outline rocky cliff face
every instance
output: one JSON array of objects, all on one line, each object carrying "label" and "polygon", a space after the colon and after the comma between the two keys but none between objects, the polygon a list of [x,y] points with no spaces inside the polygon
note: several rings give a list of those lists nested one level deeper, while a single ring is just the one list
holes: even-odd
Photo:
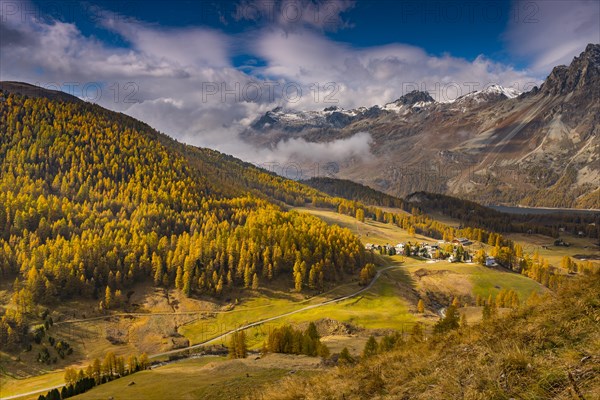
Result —
[{"label": "rocky cliff face", "polygon": [[394,102],[395,104],[400,105],[407,105],[411,106],[418,103],[432,103],[436,101],[426,92],[418,91],[415,90],[403,96]]},{"label": "rocky cliff face", "polygon": [[555,95],[566,95],[570,93],[587,94],[592,94],[594,85],[597,92],[600,81],[600,45],[594,44],[589,44],[586,49],[580,56],[575,58],[569,66],[556,66],[540,89],[544,94]]},{"label": "rocky cliff face", "polygon": [[542,206],[600,208],[600,71],[600,44],[591,44],[568,66],[559,66],[554,69],[541,87],[520,95],[511,89],[494,86],[464,96],[451,103],[438,103],[426,93],[414,91],[389,104],[353,110],[334,108],[306,113],[300,113],[277,109],[260,118],[244,135],[247,140],[262,145],[270,145],[287,138],[300,136],[309,141],[322,142],[351,136],[356,133],[366,131],[373,136],[372,152],[375,156],[366,161],[350,160],[340,167],[339,178],[351,179],[399,196],[422,190],[451,194],[489,204],[504,203]]}]

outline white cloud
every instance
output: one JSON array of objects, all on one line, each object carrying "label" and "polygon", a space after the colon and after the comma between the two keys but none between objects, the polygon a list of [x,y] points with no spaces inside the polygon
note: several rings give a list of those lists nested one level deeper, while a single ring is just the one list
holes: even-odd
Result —
[{"label": "white cloud", "polygon": [[[254,51],[268,63],[261,71],[265,75],[297,82],[307,88],[315,83],[335,82],[341,91],[336,95],[340,106],[347,107],[366,106],[388,102],[413,89],[428,90],[437,101],[447,101],[473,90],[479,90],[492,83],[523,90],[541,82],[525,72],[516,70],[510,66],[495,62],[482,55],[471,61],[446,55],[437,57],[429,55],[422,49],[414,46],[399,44],[356,49],[342,43],[333,42],[325,37],[309,30],[297,30],[293,32],[285,32],[276,28],[262,29],[253,45]],[[295,106],[308,109],[319,107],[313,96],[305,96]]]},{"label": "white cloud", "polygon": [[221,67],[230,66],[229,56],[232,39],[226,35],[213,29],[199,28],[164,29],[156,26],[149,25],[137,20],[124,18],[118,16],[114,18],[102,19],[102,25],[120,35],[132,44],[135,50],[142,54],[152,58],[159,62],[186,67],[198,67],[202,66]]},{"label": "white cloud", "polygon": [[530,67],[533,72],[544,77],[557,65],[564,64],[568,65],[574,57],[579,55],[589,43],[600,43],[600,2],[596,0],[559,0],[534,2],[522,0],[514,1],[510,22],[504,36],[510,51],[515,55],[530,62]]},{"label": "white cloud", "polygon": [[[214,148],[247,160],[258,161],[304,158],[315,161],[341,160],[347,157],[369,157],[370,136],[365,134],[324,144],[309,143],[300,139],[279,143],[272,149],[256,149],[246,143],[237,135],[260,115],[278,105],[301,109],[321,109],[335,104],[347,108],[386,103],[413,89],[428,90],[437,100],[444,100],[493,83],[522,88],[525,83],[534,80],[526,73],[481,56],[472,61],[445,55],[433,57],[420,48],[403,44],[358,48],[329,39],[321,32],[329,27],[322,24],[323,19],[308,19],[293,26],[285,19],[244,32],[244,36],[229,35],[214,29],[195,27],[173,29],[150,24],[105,12],[113,18],[100,19],[101,26],[122,37],[130,47],[110,45],[92,36],[85,36],[76,25],[47,18],[0,18],[0,79],[63,86],[67,83],[78,82],[80,91],[85,84],[99,82],[102,96],[95,101],[108,108],[127,113],[176,138],[192,144]],[[319,2],[319,10],[334,10],[333,19],[338,29],[348,25],[340,16],[352,6],[352,1]],[[238,54],[249,54],[262,59],[266,65],[244,69],[234,68],[231,59]],[[281,97],[285,83],[299,85],[303,95],[292,103]],[[259,86],[262,93],[260,101],[246,101],[244,90],[250,84]],[[241,88],[223,98],[223,90],[237,88]],[[309,11],[318,3],[302,1]],[[207,83],[218,90],[207,96]],[[267,86],[267,80],[276,82],[279,86]],[[334,82],[335,86],[324,87],[329,82]],[[271,99],[269,88],[276,94]],[[286,7],[280,1],[278,7]]]},{"label": "white cloud", "polygon": [[301,138],[297,138],[281,141],[271,150],[263,150],[258,153],[253,161],[258,162],[290,161],[319,162],[327,161],[332,162],[339,162],[349,158],[353,158],[366,159],[370,158],[370,146],[372,142],[372,136],[367,132],[360,132],[348,138],[339,139],[328,142],[316,143],[307,141]]}]

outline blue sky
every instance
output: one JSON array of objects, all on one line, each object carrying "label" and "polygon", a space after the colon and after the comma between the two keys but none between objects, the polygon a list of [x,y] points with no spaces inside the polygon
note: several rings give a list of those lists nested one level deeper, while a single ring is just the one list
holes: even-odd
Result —
[{"label": "blue sky", "polygon": [[[326,20],[339,13],[347,26],[325,26],[321,29],[327,37],[360,48],[400,42],[424,48],[429,54],[440,55],[447,53],[472,60],[481,54],[525,68],[526,60],[512,59],[505,50],[502,36],[510,19],[517,16],[509,0],[458,1],[454,0],[395,0],[351,1],[347,7],[330,4],[325,4],[315,11],[300,10],[301,1],[295,1],[283,9],[274,9],[275,2],[270,0],[263,1],[272,6],[272,11],[259,11],[256,20],[236,19],[240,3],[236,1],[200,1],[178,0],[166,2],[156,0],[144,1],[101,0],[89,2],[73,2],[64,7],[44,0],[35,0],[36,7],[64,21],[75,21],[84,34],[97,36],[102,40],[115,45],[128,46],[119,36],[99,28],[94,22],[94,17],[86,18],[86,16],[116,13],[165,27],[205,26],[231,34],[241,34],[255,29],[257,25],[272,21],[276,14],[284,15],[292,20],[298,18],[298,13],[308,13],[312,20]],[[530,6],[521,6],[524,15],[536,16],[540,11]],[[249,4],[240,13],[251,15],[258,10]],[[94,6],[100,7],[102,11],[95,10]]]},{"label": "blue sky", "polygon": [[[414,89],[427,91],[438,101],[451,101],[459,96],[495,83],[524,92],[541,83],[554,66],[569,63],[590,43],[600,43],[600,2],[596,0],[499,0],[458,2],[454,0],[393,1],[326,0],[148,1],[131,0],[89,1],[0,0],[0,80],[19,80],[69,92],[113,110],[125,112],[187,143],[214,148],[247,159],[269,160],[274,155],[248,148],[238,136],[254,119],[277,106],[300,110],[317,110],[334,105],[345,108],[385,104]],[[276,150],[286,158],[292,152],[283,144]],[[352,143],[342,145],[358,152]]]}]

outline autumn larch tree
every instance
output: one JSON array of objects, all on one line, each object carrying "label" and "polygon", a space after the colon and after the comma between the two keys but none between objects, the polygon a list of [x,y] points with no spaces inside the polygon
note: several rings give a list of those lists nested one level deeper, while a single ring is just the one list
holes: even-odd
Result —
[{"label": "autumn larch tree", "polygon": [[247,343],[245,331],[240,330],[232,333],[230,341],[228,350],[229,354],[229,358],[237,359],[240,358],[247,358]]},{"label": "autumn larch tree", "polygon": [[363,209],[360,208],[356,210],[356,219],[361,222],[364,222],[365,220],[365,214]]},{"label": "autumn larch tree", "polygon": [[459,322],[460,318],[459,314],[455,306],[451,305],[446,309],[444,318],[443,318],[434,325],[434,333],[443,333],[451,330],[456,329],[460,326]]},{"label": "autumn larch tree", "polygon": [[364,347],[362,354],[362,358],[365,359],[369,358],[377,354],[378,350],[378,345],[376,340],[374,336],[372,334],[368,339]]},{"label": "autumn larch tree", "polygon": [[354,359],[349,352],[348,348],[344,347],[340,353],[338,357],[338,365],[343,366],[345,366],[354,364],[355,360]]},{"label": "autumn larch tree", "polygon": [[417,306],[417,312],[423,314],[425,311],[425,307],[424,303],[422,299],[419,299]]}]

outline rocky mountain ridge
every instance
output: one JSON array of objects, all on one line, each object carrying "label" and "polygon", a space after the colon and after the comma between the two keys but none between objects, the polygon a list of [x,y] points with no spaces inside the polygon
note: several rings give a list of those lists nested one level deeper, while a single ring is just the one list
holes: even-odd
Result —
[{"label": "rocky mountain ridge", "polygon": [[513,89],[491,84],[483,90],[464,95],[451,102],[436,102],[428,93],[413,91],[388,104],[349,110],[333,107],[318,111],[300,112],[278,108],[258,118],[243,135],[246,140],[258,146],[272,146],[283,140],[300,137],[309,142],[327,142],[350,137],[359,132],[369,132],[373,139],[370,150],[374,156],[366,160],[348,159],[340,167],[338,178],[350,179],[397,196],[423,190],[457,196],[488,204],[528,205],[532,206],[600,208],[600,44],[590,44],[570,65],[555,67],[542,85],[522,94]]}]

